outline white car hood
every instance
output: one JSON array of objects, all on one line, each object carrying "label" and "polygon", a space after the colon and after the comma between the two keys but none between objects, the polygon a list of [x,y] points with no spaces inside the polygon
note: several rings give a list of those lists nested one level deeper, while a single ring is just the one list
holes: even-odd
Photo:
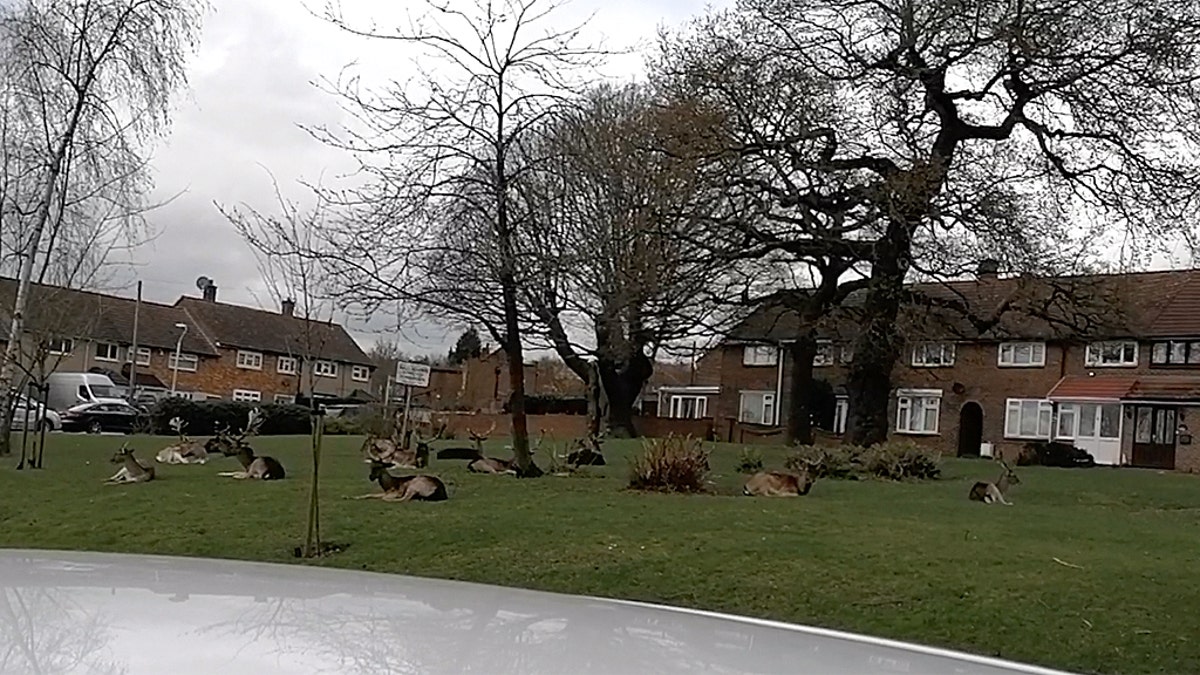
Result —
[{"label": "white car hood", "polygon": [[0,550],[0,673],[36,672],[213,674],[316,673],[690,673],[937,674],[1051,674],[1057,671],[818,629],[657,606],[446,581],[303,566],[136,555]]}]

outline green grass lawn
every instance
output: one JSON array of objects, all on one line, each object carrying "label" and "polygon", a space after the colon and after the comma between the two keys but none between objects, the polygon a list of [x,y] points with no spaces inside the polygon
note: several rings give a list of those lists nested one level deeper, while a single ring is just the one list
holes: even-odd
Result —
[{"label": "green grass lawn", "polygon": [[[1200,478],[1147,471],[1020,468],[1014,508],[969,502],[965,497],[973,480],[996,478],[996,465],[983,461],[946,460],[944,480],[921,484],[822,481],[803,499],[753,499],[740,496],[735,446],[719,446],[712,456],[717,495],[692,496],[624,492],[627,454],[640,447],[636,442],[609,443],[610,466],[592,470],[592,475],[529,480],[468,474],[463,461],[435,461],[430,470],[450,482],[450,502],[401,504],[343,498],[373,491],[357,451],[360,438],[328,437],[322,484],[323,537],[350,547],[315,564],[447,578],[689,606],[856,631],[1086,672],[1200,672]],[[291,551],[302,540],[309,466],[307,438],[279,437],[257,439],[258,451],[283,460],[289,477],[278,484],[238,481],[214,475],[237,467],[235,459],[214,459],[204,466],[158,466],[159,479],[146,485],[106,486],[101,482],[117,468],[107,462],[121,438],[53,434],[43,471],[16,471],[9,457],[0,466],[0,547],[79,549],[295,562]],[[138,436],[131,441],[148,461],[167,440]],[[768,466],[782,466],[782,450],[767,450]]]}]

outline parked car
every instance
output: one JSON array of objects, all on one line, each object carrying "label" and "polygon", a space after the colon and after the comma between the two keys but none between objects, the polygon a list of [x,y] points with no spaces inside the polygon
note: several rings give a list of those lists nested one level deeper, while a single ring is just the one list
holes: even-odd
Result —
[{"label": "parked car", "polygon": [[89,433],[114,432],[132,433],[145,418],[145,413],[124,402],[114,401],[81,404],[68,409],[61,414],[61,422],[63,431],[85,431]]},{"label": "parked car", "polygon": [[23,431],[26,427],[26,420],[28,420],[28,428],[33,431],[39,430],[43,427],[47,430],[57,430],[62,428],[60,414],[21,394],[14,394],[12,399],[14,406],[14,411],[11,429],[15,431]]},{"label": "parked car", "polygon": [[644,603],[584,597],[462,582],[308,566],[146,555],[0,549],[0,587],[16,600],[7,603],[2,643],[12,644],[1,663],[6,672],[47,672],[50,664],[71,672],[174,673],[457,673],[585,675],[591,673],[820,673],[824,675],[1065,675],[1058,671],[982,656],[819,628]]}]

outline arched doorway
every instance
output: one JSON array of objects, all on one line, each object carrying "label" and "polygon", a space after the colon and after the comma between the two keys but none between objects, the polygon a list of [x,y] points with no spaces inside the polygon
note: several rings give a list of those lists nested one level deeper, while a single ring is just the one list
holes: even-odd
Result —
[{"label": "arched doorway", "polygon": [[980,457],[983,430],[983,411],[981,406],[974,402],[968,402],[961,408],[958,435],[958,457]]}]

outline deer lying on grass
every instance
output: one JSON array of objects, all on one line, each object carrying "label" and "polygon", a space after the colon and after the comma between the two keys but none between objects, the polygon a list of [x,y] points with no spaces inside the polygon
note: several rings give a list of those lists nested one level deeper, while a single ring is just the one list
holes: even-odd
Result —
[{"label": "deer lying on grass", "polygon": [[807,495],[816,480],[820,463],[808,462],[808,467],[796,473],[775,471],[765,472],[757,472],[746,481],[743,488],[743,494],[747,496],[778,496],[787,497]]},{"label": "deer lying on grass", "polygon": [[104,482],[108,484],[141,483],[150,481],[155,478],[155,470],[153,465],[142,465],[133,455],[134,451],[126,443],[113,455],[110,461],[114,464],[123,464],[122,468]]},{"label": "deer lying on grass", "polygon": [[495,428],[496,424],[493,419],[490,427],[481,434],[469,428],[466,430],[475,447],[462,447],[462,446],[446,448],[438,451],[436,455],[438,459],[463,459],[472,460],[483,457],[482,444],[490,435]]},{"label": "deer lying on grass", "polygon": [[589,433],[585,439],[576,439],[575,444],[579,449],[567,453],[566,462],[569,467],[590,466],[605,466],[606,462],[602,452],[601,444],[603,435]]},{"label": "deer lying on grass", "polygon": [[155,462],[170,464],[205,464],[208,460],[208,453],[203,443],[188,438],[183,431],[187,423],[180,417],[173,417],[168,424],[175,430],[179,437],[179,442],[162,449],[156,454]]},{"label": "deer lying on grass", "polygon": [[1005,499],[1005,494],[1011,486],[1021,483],[1019,478],[1003,459],[999,461],[1003,468],[1000,478],[994,483],[980,481],[975,483],[969,493],[969,500],[978,501],[988,504],[997,503],[1008,505],[1014,505]]},{"label": "deer lying on grass", "polygon": [[260,409],[256,408],[249,412],[247,425],[235,436],[229,434],[227,429],[218,430],[217,435],[206,443],[205,448],[210,453],[218,452],[227,457],[236,457],[243,466],[243,471],[221,472],[219,476],[241,479],[281,480],[286,476],[282,464],[272,457],[267,456],[257,457],[252,448],[244,441],[247,437],[255,434],[262,423]]},{"label": "deer lying on grass", "polygon": [[[365,440],[361,450],[364,456],[364,463],[370,463],[377,461],[403,468],[422,468],[427,467],[431,443],[442,434],[440,429],[434,437],[426,439],[412,429],[405,431],[403,443],[398,443],[394,435],[390,438],[381,438],[371,435]],[[417,445],[415,449],[409,449],[409,442],[415,434]]]},{"label": "deer lying on grass", "polygon": [[430,475],[419,475],[399,477],[390,475],[387,470],[390,464],[380,461],[374,461],[371,465],[369,480],[378,482],[383,492],[366,494],[354,498],[363,499],[375,498],[387,501],[441,501],[449,499],[445,484],[438,478]]},{"label": "deer lying on grass", "polygon": [[[512,458],[506,460],[485,456],[477,450],[473,460],[467,464],[468,470],[475,473],[498,474],[509,474],[516,475],[518,470],[515,452]],[[545,431],[543,428],[536,444],[530,448],[530,456],[534,455],[540,448],[545,437]],[[476,437],[473,431],[471,436]],[[482,438],[478,441],[481,445]]]}]

